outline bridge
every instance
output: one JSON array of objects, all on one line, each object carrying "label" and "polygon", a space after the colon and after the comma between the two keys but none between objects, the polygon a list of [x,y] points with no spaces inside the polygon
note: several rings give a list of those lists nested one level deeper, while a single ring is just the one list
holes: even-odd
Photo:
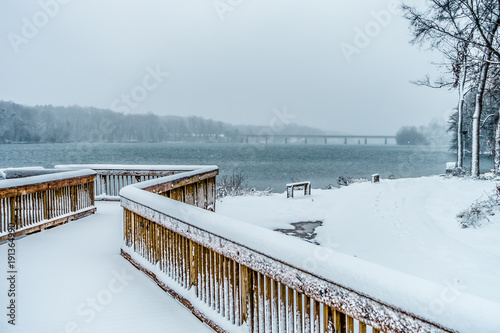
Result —
[{"label": "bridge", "polygon": [[344,144],[352,143],[362,144],[360,143],[368,144],[368,139],[384,140],[383,141],[386,146],[391,139],[394,144],[395,142],[396,136],[390,135],[319,135],[291,134],[252,134],[248,135],[241,135],[237,136],[237,141],[248,143],[267,143],[271,142],[276,143],[282,143],[286,144],[296,142],[298,141],[307,144],[313,140],[316,142],[324,140],[324,144],[328,144],[330,139],[343,139]]}]

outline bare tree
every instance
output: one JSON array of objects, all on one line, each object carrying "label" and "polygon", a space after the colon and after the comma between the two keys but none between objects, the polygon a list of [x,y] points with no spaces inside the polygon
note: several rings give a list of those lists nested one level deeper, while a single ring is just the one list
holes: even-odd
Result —
[{"label": "bare tree", "polygon": [[[457,71],[459,95],[459,117],[457,135],[461,136],[461,130],[462,122],[460,118],[463,112],[463,102],[466,90],[465,85],[467,81],[469,63],[473,61],[479,65],[480,73],[475,83],[476,91],[472,129],[471,176],[479,176],[480,137],[481,119],[484,95],[490,75],[490,66],[500,60],[499,44],[500,8],[500,0],[430,0],[425,11],[420,11],[413,7],[404,5],[405,17],[410,20],[414,35],[413,43],[423,44],[428,43],[434,48],[441,50],[449,50],[454,47],[462,50],[456,53],[455,65],[460,64],[461,71]],[[462,142],[461,137],[457,139],[459,144],[457,155],[457,163],[464,162],[461,156]],[[500,130],[495,144],[500,144]]]}]

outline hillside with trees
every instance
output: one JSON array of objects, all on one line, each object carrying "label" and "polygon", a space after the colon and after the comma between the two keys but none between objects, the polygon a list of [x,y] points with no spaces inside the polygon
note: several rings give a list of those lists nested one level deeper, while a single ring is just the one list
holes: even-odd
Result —
[{"label": "hillside with trees", "polygon": [[[49,105],[29,107],[10,102],[0,101],[0,143],[54,143],[77,142],[154,142],[177,141],[235,141],[239,135],[263,133],[264,126],[234,125],[218,121],[196,117],[162,116],[151,114],[125,114],[103,109],[76,106],[62,107]],[[320,130],[294,124],[289,124],[279,129],[279,134],[324,134]]]}]

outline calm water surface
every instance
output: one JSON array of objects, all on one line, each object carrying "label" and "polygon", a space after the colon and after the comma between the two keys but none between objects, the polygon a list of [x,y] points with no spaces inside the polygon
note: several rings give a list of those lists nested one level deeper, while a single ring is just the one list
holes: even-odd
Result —
[{"label": "calm water surface", "polygon": [[[314,188],[322,188],[336,183],[339,176],[363,177],[368,178],[375,173],[379,173],[383,179],[393,174],[396,178],[426,176],[444,173],[446,162],[455,160],[454,154],[449,152],[446,147],[407,147],[387,145],[277,144],[245,144],[161,143],[74,143],[72,144],[12,144],[0,145],[0,168],[9,167],[37,166],[52,167],[57,164],[102,163],[117,164],[214,164],[219,166],[222,175],[230,174],[234,171],[241,171],[246,177],[248,186],[263,189],[270,187],[281,192],[287,182],[299,180],[311,180]],[[486,171],[492,168],[492,158],[483,157],[481,168]]]}]

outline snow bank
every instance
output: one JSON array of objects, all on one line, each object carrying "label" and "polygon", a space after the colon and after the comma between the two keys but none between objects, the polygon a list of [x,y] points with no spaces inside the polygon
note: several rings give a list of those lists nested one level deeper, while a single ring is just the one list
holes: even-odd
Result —
[{"label": "snow bank", "polygon": [[[493,188],[492,183],[457,180],[445,180],[438,177],[424,179],[404,180],[373,185],[369,183],[353,185],[341,190],[314,192],[322,194],[318,197],[304,197],[298,200],[285,199],[289,206],[310,202],[311,206],[318,207],[324,204],[324,225],[318,238],[324,245],[318,246],[248,223],[209,212],[140,190],[141,184],[125,187],[120,193],[123,197],[148,207],[155,211],[187,222],[191,225],[229,240],[343,286],[452,329],[464,332],[498,332],[500,327],[500,301],[477,293],[461,280],[452,278],[443,281],[443,269],[435,264],[417,266],[412,270],[400,269],[401,260],[391,265],[391,259],[384,258],[386,254],[384,244],[393,242],[393,236],[402,238],[401,229],[395,233],[388,233],[386,228],[377,228],[377,220],[393,225],[392,215],[395,207],[386,202],[380,211],[386,214],[379,219],[374,216],[384,198],[391,203],[405,201],[405,197],[399,197],[398,187],[416,195],[416,202],[424,205],[408,205],[413,209],[407,211],[409,220],[422,235],[426,235],[433,220],[421,220],[422,215],[441,219],[439,207],[448,213],[455,209],[442,206],[465,190],[471,190],[467,195],[478,195],[478,189]],[[422,255],[414,245],[409,249],[395,247],[390,250],[405,254],[402,262],[406,268],[412,267],[414,259]],[[371,257],[357,256],[344,250],[339,242],[344,239],[352,240],[359,237],[357,243],[365,253],[371,253]],[[485,288],[497,289],[498,277],[497,273],[499,256],[492,255],[487,260],[498,263],[495,267],[484,267],[476,275],[493,274],[495,283],[489,283]],[[437,191],[449,181],[441,202],[425,201],[432,196],[428,190]],[[254,216],[244,216],[241,211],[239,216],[256,221],[268,212],[265,208],[253,206]],[[282,207],[269,203],[266,207],[282,213]],[[338,227],[342,225],[350,226],[354,231],[351,235]],[[432,236],[431,241],[443,239],[442,229],[440,234]],[[249,197],[242,197],[243,207],[250,202]],[[263,197],[257,199],[272,202],[274,198]],[[235,200],[224,200],[219,208]],[[467,202],[470,198],[462,198],[457,205]],[[368,200],[369,193],[375,193],[372,202]],[[283,202],[281,194],[274,203]],[[411,232],[404,241],[413,239]],[[413,274],[421,269],[426,274]],[[333,235],[335,242],[327,237]],[[380,256],[380,261],[371,260]],[[313,210],[308,211],[313,214],[319,214]],[[420,265],[427,261],[422,259]],[[402,226],[404,220],[399,220]]]}]

